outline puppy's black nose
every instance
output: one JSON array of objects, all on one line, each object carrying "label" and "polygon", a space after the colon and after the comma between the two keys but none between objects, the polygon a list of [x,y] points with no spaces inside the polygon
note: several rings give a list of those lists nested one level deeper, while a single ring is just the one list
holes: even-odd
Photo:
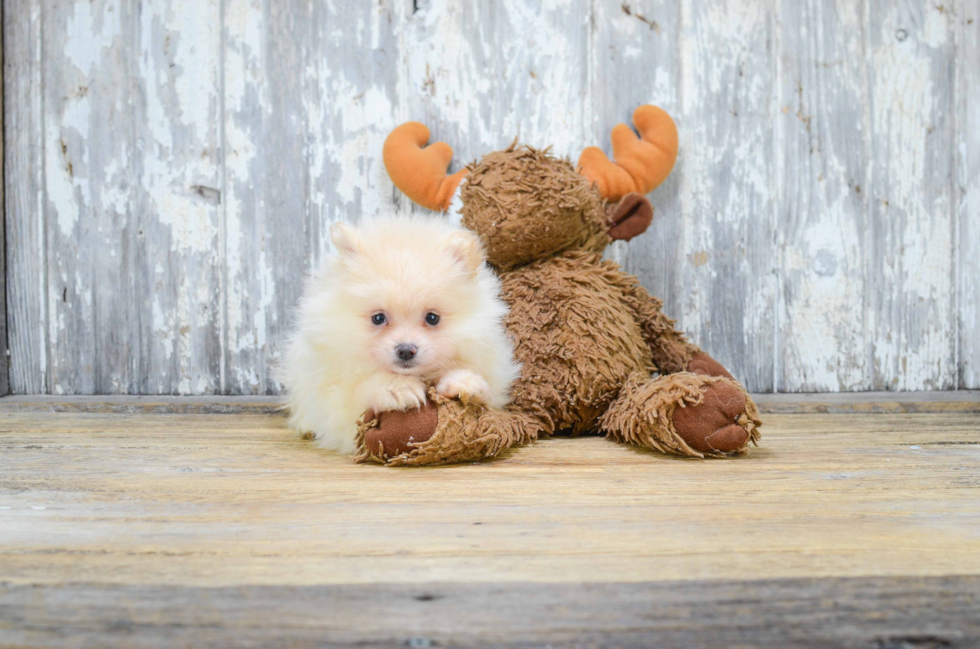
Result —
[{"label": "puppy's black nose", "polygon": [[409,361],[416,355],[417,351],[416,346],[408,344],[399,344],[396,348],[396,356],[403,361]]}]

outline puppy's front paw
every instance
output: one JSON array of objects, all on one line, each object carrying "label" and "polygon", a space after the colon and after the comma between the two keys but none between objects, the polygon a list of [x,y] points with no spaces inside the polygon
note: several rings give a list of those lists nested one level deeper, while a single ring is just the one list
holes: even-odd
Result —
[{"label": "puppy's front paw", "polygon": [[483,377],[469,370],[461,370],[450,371],[438,381],[436,388],[437,393],[448,398],[459,398],[465,402],[475,402],[485,404],[489,403],[491,399],[491,393],[490,386]]},{"label": "puppy's front paw", "polygon": [[426,402],[426,392],[425,387],[419,379],[409,377],[394,380],[376,393],[372,408],[377,413],[395,410],[402,411],[419,408]]}]

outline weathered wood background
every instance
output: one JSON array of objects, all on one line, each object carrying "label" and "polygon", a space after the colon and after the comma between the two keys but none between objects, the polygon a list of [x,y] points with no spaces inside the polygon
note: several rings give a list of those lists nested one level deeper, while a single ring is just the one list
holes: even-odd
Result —
[{"label": "weathered wood background", "polygon": [[3,0],[7,291],[11,391],[19,393],[269,393],[279,387],[271,377],[306,272],[326,250],[328,224],[390,209],[413,209],[389,182],[379,158],[382,141],[393,125],[410,118],[423,121],[456,149],[453,169],[515,137],[574,158],[589,143],[607,147],[610,130],[640,103],[657,103],[675,115],[682,136],[679,163],[669,181],[652,195],[659,217],[647,235],[609,253],[638,275],[698,342],[759,392],[980,388],[980,0],[502,0],[494,2],[271,0]]}]

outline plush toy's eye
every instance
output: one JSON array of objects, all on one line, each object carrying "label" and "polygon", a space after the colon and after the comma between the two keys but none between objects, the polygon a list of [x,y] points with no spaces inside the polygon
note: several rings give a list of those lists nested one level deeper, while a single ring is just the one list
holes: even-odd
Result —
[{"label": "plush toy's eye", "polygon": [[380,326],[386,323],[387,319],[384,313],[377,313],[371,316],[371,320],[374,325]]},{"label": "plush toy's eye", "polygon": [[425,322],[429,325],[433,326],[438,324],[440,320],[440,316],[433,312],[428,312],[425,317]]}]

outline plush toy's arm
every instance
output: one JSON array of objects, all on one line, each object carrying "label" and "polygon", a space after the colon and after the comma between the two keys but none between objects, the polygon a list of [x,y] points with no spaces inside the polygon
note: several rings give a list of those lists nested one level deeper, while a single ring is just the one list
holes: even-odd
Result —
[{"label": "plush toy's arm", "polygon": [[645,288],[636,282],[626,288],[625,295],[626,302],[634,312],[642,328],[644,338],[651,349],[655,363],[662,374],[669,374],[688,370],[694,355],[704,354],[697,346],[687,341],[685,335],[675,328],[675,322],[662,313],[662,301],[650,295]]}]

